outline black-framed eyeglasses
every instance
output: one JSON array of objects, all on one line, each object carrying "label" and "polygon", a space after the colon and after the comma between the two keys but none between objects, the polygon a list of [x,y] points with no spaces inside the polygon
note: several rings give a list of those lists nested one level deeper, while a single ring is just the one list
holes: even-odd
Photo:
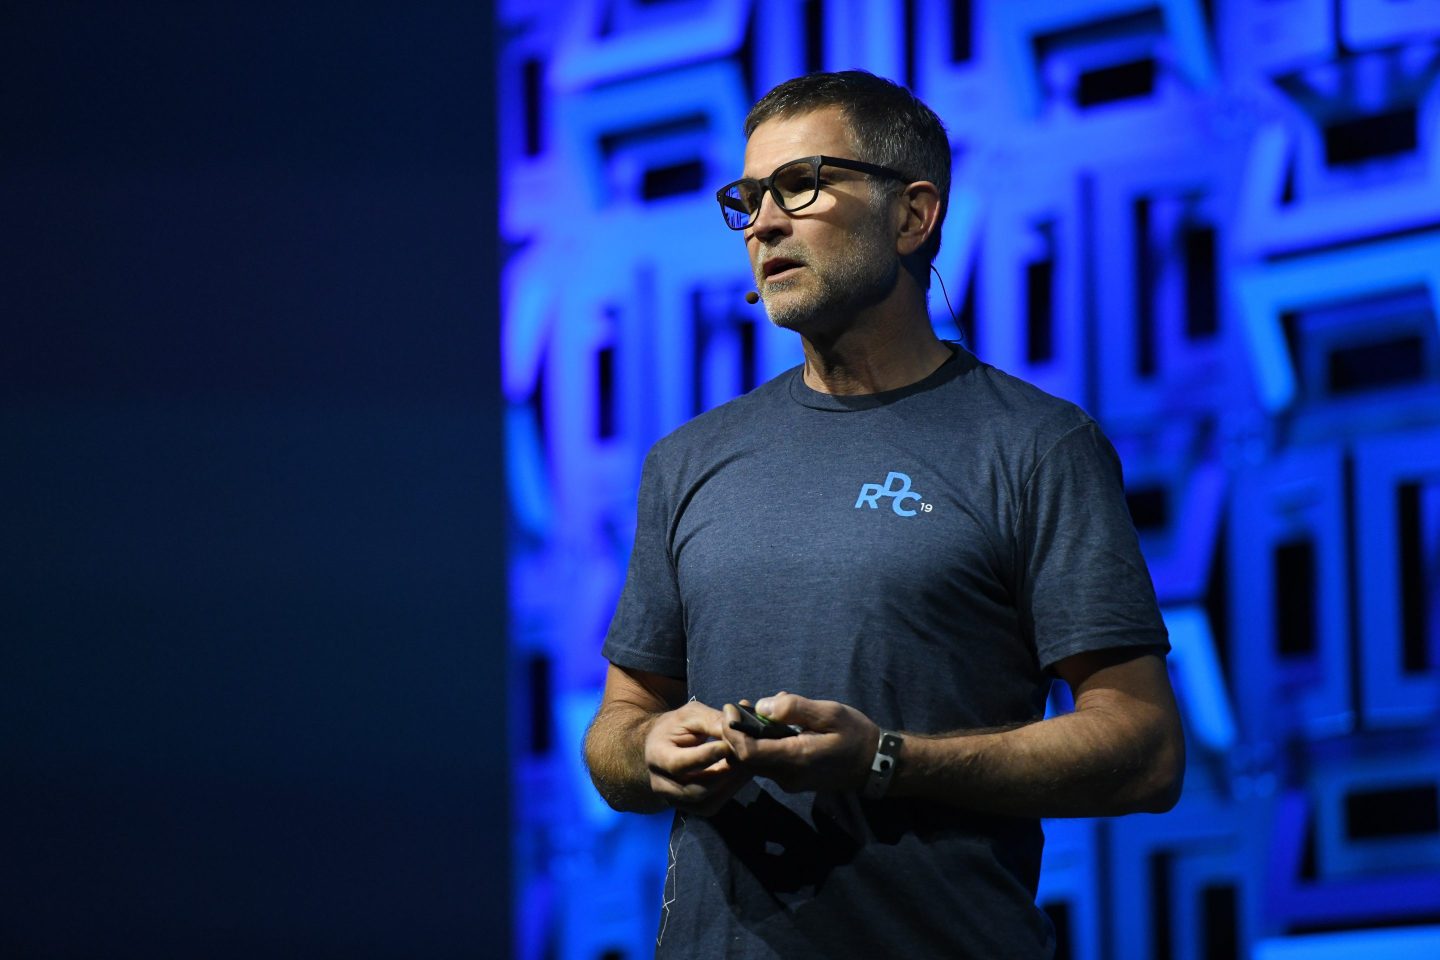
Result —
[{"label": "black-framed eyeglasses", "polygon": [[762,179],[742,178],[720,189],[716,195],[727,225],[731,230],[742,230],[748,227],[759,210],[764,196],[767,191],[782,210],[793,213],[816,202],[821,184],[821,166],[837,167],[909,183],[909,178],[890,168],[855,160],[822,155],[816,155],[788,161],[780,166],[768,177]]}]

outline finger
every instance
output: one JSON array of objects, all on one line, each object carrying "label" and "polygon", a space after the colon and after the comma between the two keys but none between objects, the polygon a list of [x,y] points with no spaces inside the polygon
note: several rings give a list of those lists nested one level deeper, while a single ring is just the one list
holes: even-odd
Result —
[{"label": "finger", "polygon": [[728,726],[727,715],[721,710],[698,704],[694,705],[699,708],[687,717],[687,727],[693,731],[702,732],[712,738],[720,738],[724,729]]},{"label": "finger", "polygon": [[[711,785],[729,776],[740,774],[740,767],[730,755],[703,769],[683,774],[676,774],[673,778],[677,783],[686,784],[702,784]],[[749,776],[749,772],[744,772],[743,776]]]},{"label": "finger", "polygon": [[737,794],[752,778],[749,774],[741,776],[735,776],[723,784],[716,787],[711,793],[706,800],[697,806],[695,812],[703,816],[710,816],[717,812]]},{"label": "finger", "polygon": [[693,786],[668,784],[664,787],[655,786],[655,792],[661,795],[669,806],[688,813],[700,812],[707,804],[711,797],[711,793],[706,789]]},{"label": "finger", "polygon": [[728,738],[737,733],[744,736],[743,732],[736,729],[733,725],[743,721],[743,717],[738,708],[732,704],[726,703],[723,708],[722,734]]},{"label": "finger", "polygon": [[780,738],[756,738],[744,736],[742,742],[734,748],[732,764],[736,767],[754,775],[774,776],[778,772],[789,771],[806,762],[806,739],[813,739],[813,734]]},{"label": "finger", "polygon": [[660,752],[652,763],[652,769],[669,777],[686,776],[705,769],[728,756],[731,750],[729,744],[723,740],[712,740],[697,746],[667,750]]},{"label": "finger", "polygon": [[743,763],[749,749],[749,745],[752,739],[749,735],[740,730],[735,729],[732,724],[740,722],[742,718],[738,710],[732,704],[726,704],[724,708],[724,722],[722,726],[721,735],[729,747],[731,754],[738,762]]},{"label": "finger", "polygon": [[721,728],[723,735],[734,744],[755,739],[754,735],[750,732],[753,727],[753,721],[749,720],[738,708],[731,704],[725,704]]},{"label": "finger", "polygon": [[742,729],[734,729],[730,723],[742,721],[742,716],[734,706],[726,704],[726,715],[727,721],[723,734],[731,749],[732,762],[738,767],[750,769],[752,760],[759,756],[765,756],[764,750],[770,745],[781,741],[757,737]]},{"label": "finger", "polygon": [[738,768],[728,756],[704,768],[684,776],[687,782],[706,783],[715,781],[731,774]]},{"label": "finger", "polygon": [[777,721],[794,724],[810,729],[815,729],[823,711],[816,710],[830,701],[817,701],[781,691],[774,695],[761,699],[755,706],[757,712]]},{"label": "finger", "polygon": [[671,805],[688,813],[709,816],[715,813],[752,779],[751,774],[731,769],[724,778],[706,784],[702,787],[693,784],[678,788],[669,799]]},{"label": "finger", "polygon": [[[703,777],[689,776],[678,780],[659,773],[651,772],[651,789],[670,805],[682,809],[691,810],[695,805],[705,803],[712,795],[727,788],[731,780],[741,776],[737,771],[729,770],[724,775],[716,777]],[[749,775],[745,773],[744,778],[748,779]]]},{"label": "finger", "polygon": [[668,728],[672,735],[690,734],[709,734],[723,716],[719,711],[699,703],[693,702],[668,715]]},{"label": "finger", "polygon": [[716,725],[713,731],[674,730],[670,729],[652,731],[649,739],[656,744],[663,744],[665,749],[688,750],[696,749],[720,740],[724,726],[723,722]]}]

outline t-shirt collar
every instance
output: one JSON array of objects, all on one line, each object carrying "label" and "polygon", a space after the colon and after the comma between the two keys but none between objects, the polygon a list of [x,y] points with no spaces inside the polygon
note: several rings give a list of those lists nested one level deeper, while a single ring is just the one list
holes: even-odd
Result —
[{"label": "t-shirt collar", "polygon": [[871,409],[884,406],[907,397],[933,389],[973,368],[979,362],[962,345],[949,341],[943,341],[951,351],[951,356],[931,373],[920,380],[902,387],[874,394],[846,395],[831,394],[815,390],[804,383],[804,364],[792,369],[789,390],[791,398],[801,405],[819,410],[845,412]]}]

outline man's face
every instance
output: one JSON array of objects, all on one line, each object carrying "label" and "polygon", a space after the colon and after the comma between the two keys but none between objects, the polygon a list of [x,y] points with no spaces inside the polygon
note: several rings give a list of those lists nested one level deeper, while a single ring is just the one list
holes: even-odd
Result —
[{"label": "man's face", "polygon": [[[894,286],[900,267],[891,226],[890,203],[875,204],[870,181],[858,172],[826,166],[821,168],[821,189],[816,202],[794,213],[783,212],[767,193],[745,237],[752,270],[772,323],[803,333],[842,327],[857,310],[883,299]],[[758,179],[768,177],[778,166],[797,158],[819,154],[874,162],[873,158],[858,156],[838,106],[787,118],[774,118],[756,127],[746,147],[744,175]]]}]

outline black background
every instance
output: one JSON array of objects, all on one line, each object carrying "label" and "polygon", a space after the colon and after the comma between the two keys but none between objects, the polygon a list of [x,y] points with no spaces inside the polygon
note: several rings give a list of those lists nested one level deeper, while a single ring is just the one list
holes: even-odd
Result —
[{"label": "black background", "polygon": [[6,957],[229,956],[508,956],[507,770],[503,724],[505,641],[491,5],[485,3],[60,3],[6,4],[0,19],[0,558],[0,954]]}]

